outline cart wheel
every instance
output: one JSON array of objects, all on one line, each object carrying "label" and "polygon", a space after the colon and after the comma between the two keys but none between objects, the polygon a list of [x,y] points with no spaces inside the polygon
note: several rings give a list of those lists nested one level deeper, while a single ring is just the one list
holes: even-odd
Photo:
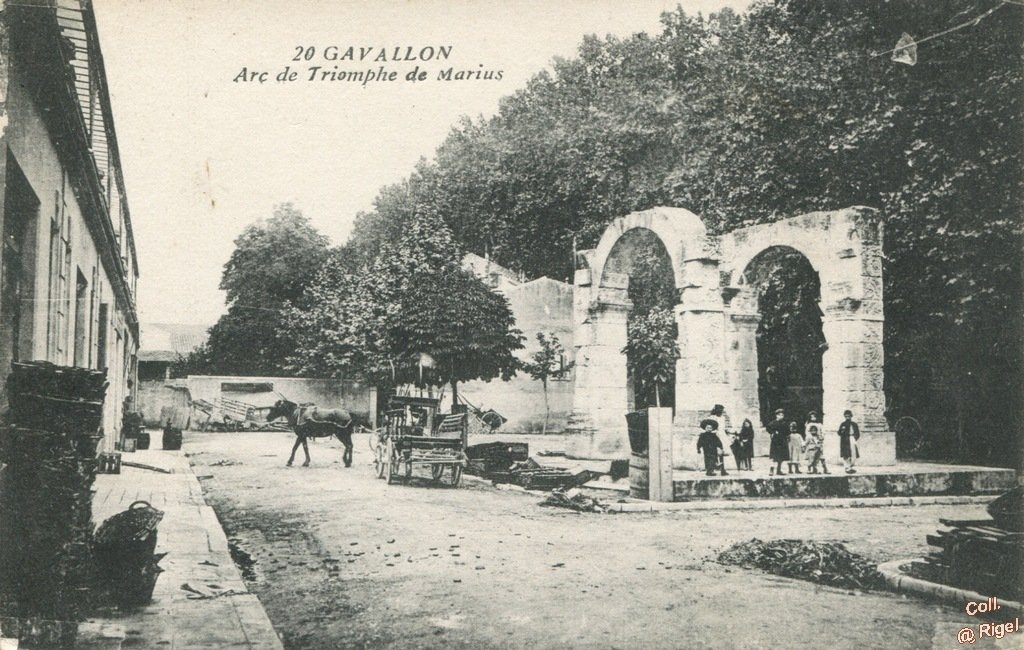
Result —
[{"label": "cart wheel", "polygon": [[445,465],[441,464],[434,464],[431,469],[432,473],[432,476],[435,481],[439,481],[442,477],[445,469]]},{"label": "cart wheel", "polygon": [[926,440],[923,429],[918,420],[909,416],[905,416],[898,419],[893,428],[896,438],[898,452],[904,455],[911,455],[920,451],[926,446]]},{"label": "cart wheel", "polygon": [[393,442],[389,439],[386,445],[384,458],[381,460],[384,467],[385,477],[388,485],[393,484],[398,472],[398,464],[394,457],[394,453]]},{"label": "cart wheel", "polygon": [[451,470],[450,483],[451,487],[457,487],[460,482],[463,470],[462,465],[458,464],[451,464]]},{"label": "cart wheel", "polygon": [[377,478],[384,478],[386,473],[386,467],[387,461],[386,457],[387,445],[382,441],[378,441],[376,446],[374,448],[374,465]]}]

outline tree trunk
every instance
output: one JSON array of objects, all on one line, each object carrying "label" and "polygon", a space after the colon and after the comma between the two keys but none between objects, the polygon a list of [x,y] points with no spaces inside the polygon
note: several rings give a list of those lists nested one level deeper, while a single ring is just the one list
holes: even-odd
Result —
[{"label": "tree trunk", "polygon": [[453,407],[459,403],[458,399],[457,384],[456,380],[451,380],[450,384],[452,391],[452,405]]},{"label": "tree trunk", "polygon": [[545,416],[544,421],[542,427],[542,435],[546,435],[547,428],[549,420],[549,410],[548,391],[547,380],[543,378],[542,382],[544,398],[545,410]]}]

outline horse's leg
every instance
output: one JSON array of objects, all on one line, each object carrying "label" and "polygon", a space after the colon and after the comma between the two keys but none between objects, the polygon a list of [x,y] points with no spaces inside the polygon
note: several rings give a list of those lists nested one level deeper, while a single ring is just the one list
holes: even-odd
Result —
[{"label": "horse's leg", "polygon": [[304,442],[304,437],[296,433],[296,438],[292,448],[291,453],[286,465],[291,466],[294,460],[295,454],[300,444],[300,440]]},{"label": "horse's leg", "polygon": [[310,457],[307,443],[307,439],[305,435],[302,435],[301,442],[302,446],[305,456],[305,461],[303,464],[304,467],[308,467],[311,461]]},{"label": "horse's leg", "polygon": [[351,431],[347,431],[342,433],[338,433],[337,436],[339,440],[345,447],[343,456],[343,460],[345,467],[351,467],[353,456],[353,444]]}]

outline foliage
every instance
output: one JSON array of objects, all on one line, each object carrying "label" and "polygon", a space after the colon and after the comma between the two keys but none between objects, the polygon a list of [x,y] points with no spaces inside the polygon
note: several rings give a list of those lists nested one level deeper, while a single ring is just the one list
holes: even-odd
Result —
[{"label": "foliage", "polygon": [[235,241],[235,249],[225,266],[220,287],[226,292],[228,310],[210,330],[206,344],[173,366],[173,372],[180,373],[238,375],[246,376],[275,375],[284,371],[285,360],[291,352],[293,342],[279,335],[284,329],[282,308],[300,300],[308,283],[327,255],[328,242],[293,205],[286,203],[275,207],[272,217],[248,226]]},{"label": "foliage", "polygon": [[639,409],[645,406],[674,406],[675,363],[680,356],[678,345],[678,329],[673,309],[678,300],[668,253],[662,247],[644,251],[636,256],[629,274],[628,294],[633,306],[627,321],[627,346],[622,350],[627,358],[627,368],[634,383],[635,407]]},{"label": "foliage", "polygon": [[486,287],[479,279],[459,267],[460,253],[444,223],[425,215],[413,215],[396,242],[382,242],[372,260],[355,270],[346,265],[346,251],[335,252],[302,298],[306,307],[289,309],[289,335],[297,342],[290,366],[301,373],[329,376],[362,375],[384,387],[407,383],[442,385],[477,379],[512,378],[519,363],[512,353],[523,346],[506,299]]},{"label": "foliage", "polygon": [[540,348],[531,354],[528,361],[521,364],[522,370],[531,376],[534,380],[541,381],[544,393],[545,403],[545,417],[541,433],[546,435],[550,412],[548,397],[548,381],[554,379],[560,379],[566,376],[574,366],[575,362],[565,362],[565,351],[557,335],[538,332],[536,336]]},{"label": "foliage", "polygon": [[[701,215],[713,233],[815,210],[860,205],[878,207],[885,218],[886,393],[893,417],[910,413],[925,421],[939,448],[1006,462],[1005,447],[1019,448],[1011,432],[1021,430],[1022,295],[1020,262],[1024,77],[1021,7],[992,0],[821,2],[817,0],[758,1],[745,16],[725,10],[707,17],[686,15],[680,8],[663,16],[661,34],[584,39],[574,59],[559,60],[502,103],[494,117],[458,123],[431,161],[422,161],[402,186],[385,190],[352,241],[355,250],[378,247],[413,211],[442,216],[460,244],[530,276],[570,277],[572,246],[592,247],[611,218],[659,204],[684,206]],[[872,54],[890,50],[904,31],[920,38],[962,23],[998,5],[992,17],[922,44],[914,68]],[[949,448],[967,438],[983,441],[961,450]]]},{"label": "foliage", "polygon": [[638,379],[645,394],[654,393],[654,406],[663,406],[662,395],[666,388],[674,382],[676,361],[680,358],[675,317],[673,310],[656,307],[644,315],[631,318],[627,326],[627,344],[623,351],[627,356],[627,362],[633,376]]}]

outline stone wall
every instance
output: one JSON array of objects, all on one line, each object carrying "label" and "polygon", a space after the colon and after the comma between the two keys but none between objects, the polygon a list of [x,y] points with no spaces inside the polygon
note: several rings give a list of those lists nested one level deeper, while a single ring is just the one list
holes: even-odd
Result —
[{"label": "stone wall", "polygon": [[[538,332],[556,335],[566,351],[566,364],[575,359],[574,332],[572,321],[573,287],[566,283],[543,277],[517,286],[507,286],[502,292],[508,300],[518,328],[523,332],[525,348],[516,354],[523,360],[539,348],[536,336]],[[493,409],[508,419],[500,431],[511,433],[539,433],[542,429],[545,413],[543,388],[541,383],[521,372],[508,383],[500,380],[467,382],[459,387],[460,393],[475,406],[484,409]],[[550,412],[548,431],[564,431],[571,411],[575,372],[571,370],[564,379],[549,382],[548,393]]]}]

